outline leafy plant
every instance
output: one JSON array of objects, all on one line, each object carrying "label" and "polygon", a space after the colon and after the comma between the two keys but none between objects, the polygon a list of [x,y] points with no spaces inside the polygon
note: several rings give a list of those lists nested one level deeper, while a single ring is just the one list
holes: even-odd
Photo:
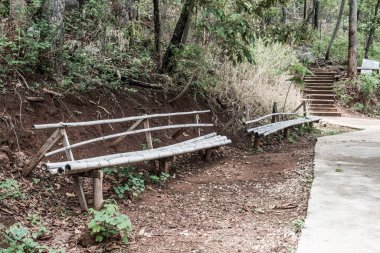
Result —
[{"label": "leafy plant", "polygon": [[145,191],[145,182],[141,174],[137,173],[130,173],[128,176],[128,181],[121,185],[113,187],[115,192],[119,198],[123,198],[125,193],[126,192],[127,192],[133,197],[138,197],[141,193]]},{"label": "leafy plant", "polygon": [[110,200],[105,203],[103,210],[97,211],[93,209],[89,209],[89,213],[93,216],[91,220],[88,224],[88,227],[92,235],[95,236],[95,240],[98,242],[102,242],[105,238],[111,238],[115,236],[120,236],[123,242],[126,244],[128,243],[128,236],[132,229],[131,221],[127,215],[120,213],[119,208],[114,200]]},{"label": "leafy plant", "polygon": [[299,234],[302,230],[304,227],[304,221],[305,220],[297,218],[299,219],[296,219],[291,222],[291,224],[292,230],[297,234]]},{"label": "leafy plant", "polygon": [[167,181],[170,177],[171,176],[167,173],[161,173],[159,176],[155,175],[150,175],[149,178],[150,182],[155,183],[153,184],[161,185]]},{"label": "leafy plant", "polygon": [[12,226],[8,229],[4,231],[1,231],[3,239],[2,244],[7,246],[6,248],[0,249],[0,253],[14,253],[12,252],[21,253],[26,253],[47,252],[51,253],[60,252],[64,252],[64,250],[58,250],[50,248],[46,246],[42,245],[35,241],[41,234],[41,233],[32,232],[31,230],[25,227],[22,224],[18,223]]},{"label": "leafy plant", "polygon": [[5,179],[7,180],[0,181],[0,200],[12,198],[13,199],[20,198],[22,197],[22,193],[20,192],[18,183],[16,180],[12,179]]},{"label": "leafy plant", "polygon": [[366,108],[365,107],[362,103],[358,102],[353,105],[353,109],[357,111],[362,111]]}]

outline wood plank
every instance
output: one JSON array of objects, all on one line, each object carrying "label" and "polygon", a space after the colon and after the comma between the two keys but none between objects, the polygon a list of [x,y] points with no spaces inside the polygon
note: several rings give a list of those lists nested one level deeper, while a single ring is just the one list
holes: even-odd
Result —
[{"label": "wood plank", "polygon": [[27,176],[38,164],[44,157],[46,153],[47,152],[62,138],[62,134],[60,130],[61,129],[57,129],[49,138],[46,142],[40,149],[37,153],[38,154],[34,155],[25,168],[23,169],[22,174],[23,176]]}]

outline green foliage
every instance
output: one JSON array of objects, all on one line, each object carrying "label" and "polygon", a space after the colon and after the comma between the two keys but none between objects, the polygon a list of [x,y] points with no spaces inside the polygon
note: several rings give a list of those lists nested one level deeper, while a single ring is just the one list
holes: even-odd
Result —
[{"label": "green foliage", "polygon": [[366,74],[364,75],[360,75],[360,81],[361,81],[359,90],[360,90],[361,93],[364,101],[367,102],[372,99],[374,98],[380,87],[380,82],[379,75],[375,74],[370,75]]},{"label": "green foliage", "polygon": [[25,227],[20,223],[12,225],[8,230],[2,231],[1,230],[3,239],[2,244],[7,246],[4,248],[0,249],[0,253],[14,253],[12,252],[21,253],[26,253],[47,252],[51,253],[60,252],[64,252],[64,250],[58,250],[52,249],[46,246],[42,245],[35,241],[37,239],[46,232],[46,228],[39,228],[37,232],[34,232],[29,229]]},{"label": "green foliage", "polygon": [[170,177],[171,176],[167,173],[161,173],[159,176],[155,175],[150,175],[149,177],[149,181],[157,185],[161,185],[165,183]]},{"label": "green foliage", "polygon": [[357,102],[353,105],[353,109],[356,111],[357,111],[361,112],[364,111],[365,107],[362,103],[358,102]]},{"label": "green foliage", "polygon": [[88,224],[88,227],[92,235],[95,236],[95,240],[98,242],[102,242],[105,238],[111,238],[115,236],[119,236],[126,245],[128,242],[128,237],[132,229],[131,221],[127,215],[120,213],[119,208],[115,201],[109,201],[104,204],[104,208],[99,211],[93,209],[89,209],[89,212],[92,216],[92,218]]},{"label": "green foliage", "polygon": [[4,199],[13,199],[20,198],[22,197],[22,193],[20,192],[18,183],[16,180],[12,179],[8,179],[0,181],[0,201]]},{"label": "green foliage", "polygon": [[302,219],[296,219],[291,222],[291,224],[292,230],[297,234],[301,233],[301,232],[304,227],[304,220]]},{"label": "green foliage", "polygon": [[287,70],[293,77],[289,80],[301,85],[304,83],[303,80],[304,76],[307,75],[313,75],[313,72],[312,72],[306,67],[301,63],[298,62],[291,65],[287,68]]},{"label": "green foliage", "polygon": [[115,192],[119,198],[124,198],[125,193],[128,193],[130,197],[135,198],[145,191],[145,182],[143,173],[134,172],[135,168],[131,166],[126,167],[121,167],[117,169],[113,169],[107,168],[103,169],[104,173],[108,175],[111,175],[115,177],[114,184],[115,184],[114,189]]}]

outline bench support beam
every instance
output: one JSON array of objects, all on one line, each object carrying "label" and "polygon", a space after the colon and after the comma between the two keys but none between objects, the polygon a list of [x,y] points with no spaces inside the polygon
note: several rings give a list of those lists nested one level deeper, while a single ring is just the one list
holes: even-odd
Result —
[{"label": "bench support beam", "polygon": [[204,160],[208,162],[211,161],[211,156],[213,149],[206,149],[205,152],[204,156]]},{"label": "bench support beam", "polygon": [[97,177],[93,178],[93,184],[94,202],[94,208],[95,210],[99,210],[102,209],[104,201],[103,198],[103,171],[101,170],[97,170],[96,173],[97,173]]},{"label": "bench support beam", "polygon": [[159,172],[162,173],[168,173],[170,168],[169,162],[168,159],[163,159],[159,160]]},{"label": "bench support beam", "polygon": [[256,135],[254,138],[254,148],[258,148],[260,144],[260,136]]}]

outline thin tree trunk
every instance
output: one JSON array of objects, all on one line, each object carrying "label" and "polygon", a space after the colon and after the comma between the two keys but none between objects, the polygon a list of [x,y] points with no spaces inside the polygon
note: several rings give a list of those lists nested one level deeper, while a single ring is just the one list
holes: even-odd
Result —
[{"label": "thin tree trunk", "polygon": [[158,65],[158,69],[161,69],[162,57],[162,42],[161,44],[162,34],[161,18],[160,9],[160,0],[153,0],[154,16],[154,23],[155,43],[155,52]]},{"label": "thin tree trunk", "polygon": [[47,39],[51,41],[52,45],[49,52],[47,52],[47,63],[53,70],[55,75],[60,79],[62,78],[63,66],[63,59],[62,55],[64,34],[64,27],[65,5],[65,1],[59,0],[49,0],[45,2],[43,9],[44,11],[44,15],[49,23],[50,29]]},{"label": "thin tree trunk", "polygon": [[319,28],[319,20],[320,4],[320,0],[315,0],[314,17],[314,28],[317,29]]},{"label": "thin tree trunk", "polygon": [[350,5],[349,24],[349,38],[348,59],[348,63],[347,74],[348,78],[353,79],[357,78],[357,25],[357,0],[351,0],[349,1]]},{"label": "thin tree trunk", "polygon": [[161,72],[166,73],[171,72],[173,65],[171,62],[172,58],[174,54],[174,50],[181,44],[182,40],[184,34],[187,21],[192,9],[194,6],[194,1],[192,0],[186,0],[182,8],[182,10],[173,33],[171,40],[167,49],[164,56],[162,63],[162,67]]},{"label": "thin tree trunk", "polygon": [[117,26],[122,27],[123,27],[127,24],[128,20],[127,6],[126,5],[123,0],[112,0],[112,10],[115,17],[115,19]]},{"label": "thin tree trunk", "polygon": [[375,11],[370,30],[369,29],[368,37],[366,42],[365,53],[365,58],[368,59],[369,57],[369,52],[371,47],[373,43],[373,39],[375,31],[375,27],[374,23],[378,15],[378,13],[380,6],[380,0],[378,0],[375,9]]},{"label": "thin tree trunk", "polygon": [[305,20],[307,16],[307,0],[304,0],[303,13],[303,19]]},{"label": "thin tree trunk", "polygon": [[11,23],[10,24],[10,28],[11,34],[10,32],[9,37],[11,40],[15,38],[18,30],[23,28],[25,25],[27,16],[26,18],[27,5],[25,0],[13,0],[9,2],[9,10]]},{"label": "thin tree trunk", "polygon": [[192,20],[192,16],[193,16],[192,10],[190,10],[191,12],[188,16],[186,23],[186,24],[183,36],[181,43],[184,44],[186,44],[188,39],[189,34]]},{"label": "thin tree trunk", "polygon": [[282,12],[282,16],[281,23],[284,25],[286,25],[288,12],[287,8],[286,8],[283,4],[281,8]]},{"label": "thin tree trunk", "polygon": [[330,55],[332,47],[333,44],[337,36],[337,34],[339,30],[341,24],[344,11],[345,4],[346,0],[342,0],[341,3],[338,16],[337,22],[334,30],[329,44],[326,52],[325,59],[328,60],[330,59]]}]

